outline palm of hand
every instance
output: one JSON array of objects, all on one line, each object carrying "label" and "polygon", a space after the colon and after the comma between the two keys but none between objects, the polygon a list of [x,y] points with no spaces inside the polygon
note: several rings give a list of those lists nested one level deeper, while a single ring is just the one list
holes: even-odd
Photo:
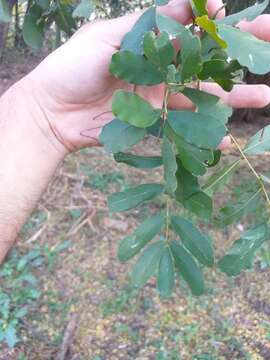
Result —
[{"label": "palm of hand", "polygon": [[[113,44],[100,37],[99,30],[100,24],[85,26],[68,42],[43,61],[34,72],[29,75],[38,85],[38,97],[42,99],[42,105],[46,110],[46,116],[59,140],[68,150],[73,151],[83,147],[97,145],[99,133],[104,125],[113,119],[113,115],[110,110],[113,93],[117,89],[134,90],[131,86],[111,76],[109,72],[109,66],[112,56],[117,50],[118,45]],[[159,108],[162,103],[164,85],[148,88],[138,87],[135,91]]]}]

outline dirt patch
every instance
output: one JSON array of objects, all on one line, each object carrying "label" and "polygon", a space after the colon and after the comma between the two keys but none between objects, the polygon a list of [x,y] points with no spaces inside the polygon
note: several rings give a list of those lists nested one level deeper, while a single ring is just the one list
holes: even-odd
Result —
[{"label": "dirt patch", "polygon": [[6,55],[0,62],[0,95],[16,82],[31,71],[34,67],[38,65],[41,60],[45,57],[45,54],[36,55],[26,54],[21,54],[16,52],[11,52],[6,54]]}]

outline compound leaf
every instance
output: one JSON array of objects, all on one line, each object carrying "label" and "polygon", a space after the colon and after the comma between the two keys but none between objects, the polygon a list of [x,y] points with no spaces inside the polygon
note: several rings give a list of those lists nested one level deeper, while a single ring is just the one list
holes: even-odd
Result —
[{"label": "compound leaf", "polygon": [[133,285],[140,288],[144,286],[149,279],[154,275],[158,267],[164,248],[164,241],[159,241],[149,245],[143,252],[139,258],[132,271],[131,277]]},{"label": "compound leaf", "polygon": [[140,85],[149,85],[147,86],[156,85],[162,83],[164,79],[163,75],[156,65],[151,62],[141,55],[134,54],[130,51],[121,51],[114,54],[111,61],[110,67],[110,71],[114,76],[131,84]]},{"label": "compound leaf", "polygon": [[198,266],[193,258],[176,240],[171,243],[171,248],[175,261],[175,263],[180,273],[184,279],[188,284],[193,294],[198,296],[204,294],[204,284],[203,275],[201,270]]},{"label": "compound leaf", "polygon": [[120,192],[111,195],[108,199],[108,203],[110,211],[115,212],[120,212],[129,210],[139,205],[145,201],[151,200],[164,191],[163,185],[154,183],[148,183],[150,184],[145,184]]},{"label": "compound leaf", "polygon": [[175,275],[174,262],[172,254],[170,249],[167,245],[163,251],[159,264],[157,280],[157,288],[159,293],[162,298],[166,298],[170,296],[172,292],[174,286],[175,280]]},{"label": "compound leaf", "polygon": [[151,240],[159,233],[164,225],[165,218],[163,212],[145,220],[136,230],[135,230],[133,234],[128,236],[122,240],[119,246],[118,251],[118,257],[121,262],[126,262],[140,252],[141,249]]},{"label": "compound leaf", "polygon": [[153,108],[148,102],[139,96],[137,94],[120,90],[117,90],[114,94],[112,104],[112,111],[120,120],[128,123],[139,128],[145,128],[149,127],[155,123],[160,117],[161,111]]},{"label": "compound leaf", "polygon": [[242,270],[250,269],[253,259],[257,250],[262,246],[265,241],[269,240],[270,235],[268,226],[265,224],[261,224],[252,229],[249,230],[243,234],[241,238],[234,242],[234,243],[226,256],[221,259],[218,264],[220,270],[230,276],[235,276],[239,275]]},{"label": "compound leaf", "polygon": [[[100,142],[104,145],[106,151],[110,153],[117,153],[128,149],[137,143],[142,140],[146,133],[145,129],[135,127],[127,123],[123,122],[118,119],[115,119],[103,127],[101,134],[99,138]],[[114,140],[117,139],[117,141]]]},{"label": "compound leaf", "polygon": [[212,267],[214,263],[214,255],[212,246],[208,238],[204,235],[189,221],[179,216],[171,216],[171,224],[174,230],[179,236],[183,244],[196,259],[202,264],[209,267]]}]

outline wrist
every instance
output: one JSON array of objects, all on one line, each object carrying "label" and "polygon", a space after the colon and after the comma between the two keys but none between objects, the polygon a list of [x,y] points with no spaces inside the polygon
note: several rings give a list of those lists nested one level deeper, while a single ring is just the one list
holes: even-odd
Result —
[{"label": "wrist", "polygon": [[0,210],[0,264],[3,259],[15,240],[20,229],[30,215],[48,184],[54,175],[55,171],[67,152],[64,147],[57,142],[46,125],[46,121],[42,115],[42,111],[31,96],[31,90],[23,81],[16,84],[7,91],[0,99]]},{"label": "wrist", "polygon": [[4,101],[14,108],[12,117],[13,123],[11,122],[10,127],[19,126],[25,130],[25,134],[29,135],[32,142],[40,145],[43,150],[47,149],[48,153],[48,157],[50,157],[52,161],[60,162],[69,152],[57,136],[52,125],[47,116],[46,111],[43,105],[44,100],[38,91],[36,85],[29,76],[26,76],[10,88],[3,96],[3,101]]}]

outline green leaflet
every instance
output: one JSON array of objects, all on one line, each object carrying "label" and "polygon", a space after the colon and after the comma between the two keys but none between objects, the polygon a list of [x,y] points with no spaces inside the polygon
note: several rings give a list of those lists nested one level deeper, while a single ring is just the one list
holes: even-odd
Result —
[{"label": "green leaflet", "polygon": [[250,139],[244,150],[245,154],[250,155],[256,155],[261,154],[267,151],[270,151],[270,125],[269,125],[262,129]]},{"label": "green leaflet", "polygon": [[211,218],[213,211],[213,202],[211,198],[205,193],[201,191],[196,193],[195,193],[183,202],[184,207],[195,214],[199,217],[208,220]]},{"label": "green leaflet", "polygon": [[11,19],[10,11],[9,10],[9,6],[7,0],[0,0],[0,22],[9,22]]},{"label": "green leaflet", "polygon": [[132,284],[135,286],[140,288],[144,286],[149,279],[155,274],[159,264],[164,248],[164,241],[159,241],[149,245],[143,252],[139,258],[137,262],[133,268],[131,276]]},{"label": "green leaflet", "polygon": [[203,64],[203,61],[201,53],[201,44],[200,40],[198,36],[192,34],[190,30],[186,29],[180,33],[179,37],[181,41],[181,77],[182,83],[193,78],[197,74],[201,72]]},{"label": "green leaflet", "polygon": [[228,56],[233,59],[236,59],[242,66],[246,66],[252,73],[257,74],[267,74],[270,70],[270,64],[269,60],[270,54],[270,44],[264,41],[257,38],[251,34],[229,26],[222,24],[218,26],[220,34],[224,38],[228,45]]},{"label": "green leaflet", "polygon": [[193,294],[198,296],[204,294],[204,283],[203,276],[202,272],[191,255],[176,241],[171,242],[171,248],[175,261],[175,263],[180,273],[184,279],[188,284]]},{"label": "green leaflet", "polygon": [[218,265],[221,271],[225,272],[228,276],[235,276],[239,275],[241,271],[248,269],[251,267],[253,259],[257,250],[262,246],[265,241],[269,240],[270,235],[268,226],[265,224],[256,226],[255,228],[249,230],[243,234],[241,238],[234,243],[230,249],[227,255],[222,258],[219,262]]},{"label": "green leaflet", "polygon": [[204,62],[202,71],[198,74],[198,77],[202,80],[207,80],[208,78],[219,79],[233,79],[235,76],[234,72],[241,69],[242,68],[240,64],[236,61],[235,60],[230,62],[229,64],[228,62],[221,59],[212,59],[205,62]]},{"label": "green leaflet", "polygon": [[157,288],[161,298],[166,298],[170,296],[172,292],[175,282],[175,275],[174,262],[172,254],[170,248],[167,246],[165,246],[159,263],[157,281]]},{"label": "green leaflet", "polygon": [[145,11],[133,27],[131,31],[126,34],[122,42],[121,46],[121,50],[128,50],[140,55],[143,54],[143,38],[146,32],[149,31],[154,30],[156,26],[156,11],[155,7],[151,7]]},{"label": "green leaflet", "polygon": [[258,17],[261,13],[262,14],[267,7],[269,3],[269,0],[265,0],[260,3],[256,1],[255,5],[249,7],[237,13],[228,16],[223,19],[219,20],[215,20],[217,24],[222,24],[234,26],[238,24],[240,21],[244,20],[251,21]]},{"label": "green leaflet", "polygon": [[39,6],[35,4],[30,7],[30,8],[25,16],[23,26],[23,38],[26,43],[26,44],[35,49],[40,49],[42,45],[43,41],[44,32],[43,31],[44,22],[42,22],[42,21],[38,23],[42,15],[43,9]]},{"label": "green leaflet", "polygon": [[190,0],[191,5],[192,7],[193,13],[197,16],[207,15],[208,13],[206,6],[207,4],[207,0]]},{"label": "green leaflet", "polygon": [[244,216],[245,216],[251,213],[256,210],[260,203],[261,197],[261,188],[254,193],[249,193],[244,196],[235,204],[229,204],[225,207],[220,210],[220,213],[217,219],[217,225],[223,227],[229,225],[238,221]]},{"label": "green leaflet", "polygon": [[202,148],[216,149],[222,140],[226,133],[226,128],[224,124],[218,119],[208,115],[200,113],[196,113],[191,111],[170,111],[168,114],[168,122],[173,131],[178,135],[184,138],[187,142]]},{"label": "green leaflet", "polygon": [[125,191],[116,193],[111,195],[108,199],[108,204],[110,211],[115,212],[119,212],[126,211],[132,209],[136,207],[145,201],[151,200],[164,191],[164,187],[162,185],[153,183],[154,184],[145,184],[137,186],[138,187],[131,188]]},{"label": "green leaflet", "polygon": [[212,160],[212,152],[206,149],[202,149],[195,146],[186,142],[182,139],[179,138],[174,140],[179,153],[178,155],[183,165],[188,171],[197,176],[201,176],[205,174],[206,170],[205,161],[209,161]]},{"label": "green leaflet", "polygon": [[156,23],[158,28],[160,32],[166,32],[170,35],[174,37],[178,36],[181,34],[185,33],[187,30],[184,25],[183,25],[177,21],[167,16],[157,13],[156,16]]},{"label": "green leaflet", "polygon": [[240,160],[237,161],[231,164],[227,165],[222,169],[208,178],[206,182],[203,187],[204,192],[211,196],[214,193],[220,190],[223,186],[227,184],[240,162]]},{"label": "green leaflet", "polygon": [[110,71],[114,76],[131,84],[140,85],[156,85],[161,83],[164,81],[164,77],[162,73],[157,66],[145,58],[144,56],[135,54],[130,51],[120,51],[113,55],[110,66]]},{"label": "green leaflet", "polygon": [[137,94],[120,90],[117,90],[114,94],[112,102],[112,110],[114,114],[118,118],[122,121],[127,122],[130,124],[139,128],[145,128],[149,127],[155,123],[159,119],[161,114],[161,110],[154,109],[150,104],[139,96]]},{"label": "green leaflet", "polygon": [[5,338],[7,343],[10,348],[13,348],[20,340],[17,335],[16,330],[16,329],[12,324],[8,324],[10,325],[5,330]]},{"label": "green leaflet", "polygon": [[157,38],[155,33],[151,31],[146,33],[144,37],[144,53],[148,60],[160,68],[166,71],[167,66],[173,62],[175,55],[175,51],[173,46],[169,38],[169,35],[165,32],[161,33]]},{"label": "green leaflet", "polygon": [[184,207],[198,216],[205,219],[209,219],[211,217],[213,209],[212,199],[208,195],[201,191],[199,183],[197,178],[190,173],[184,168],[182,162],[177,160],[178,168],[176,175],[177,179],[177,188],[175,192],[175,197],[178,202],[181,202]]},{"label": "green leaflet", "polygon": [[[100,142],[104,145],[106,151],[110,153],[118,153],[126,150],[130,148],[137,143],[142,140],[146,133],[145,129],[135,127],[131,125],[121,121],[119,119],[115,119],[107,124],[102,130],[101,134],[99,138]],[[117,141],[114,140],[117,139]]]},{"label": "green leaflet", "polygon": [[94,9],[94,6],[91,0],[82,0],[77,6],[74,10],[72,14],[72,17],[77,18],[75,17],[88,19],[91,15]]},{"label": "green leaflet", "polygon": [[185,169],[183,165],[179,159],[177,159],[177,170],[176,174],[177,182],[177,188],[175,192],[175,197],[178,201],[183,202],[183,201],[188,199],[192,195],[200,191],[200,186],[198,180],[198,178],[193,175]]},{"label": "green leaflet", "polygon": [[164,177],[167,191],[172,194],[174,193],[177,187],[177,181],[176,177],[177,165],[174,150],[172,145],[166,136],[164,136],[163,140],[162,151],[162,155],[164,167]]},{"label": "green leaflet", "polygon": [[207,161],[207,167],[212,168],[210,167],[215,167],[220,161],[222,156],[222,152],[219,150],[215,150],[213,151],[212,152],[212,157],[211,161]]},{"label": "green leaflet", "polygon": [[218,29],[219,31],[219,29],[213,20],[209,19],[208,15],[202,15],[204,16],[197,17],[195,20],[196,24],[199,26],[208,33],[211,38],[222,48],[227,48],[227,44],[226,41],[223,40],[222,35],[222,33],[220,37]]},{"label": "green leaflet", "polygon": [[122,240],[119,246],[118,251],[118,258],[123,262],[127,261],[133,257],[151,240],[160,232],[164,225],[165,218],[163,213],[158,214],[153,216],[154,217],[149,218],[145,221],[135,230],[133,234],[128,236]]},{"label": "green leaflet", "polygon": [[189,221],[179,216],[171,216],[171,224],[174,230],[179,236],[183,244],[196,259],[202,264],[206,266],[212,267],[214,264],[214,256],[213,249],[210,242],[208,238],[204,235]]},{"label": "green leaflet", "polygon": [[197,89],[187,88],[187,87],[181,92],[186,96],[197,106],[198,112],[206,115],[210,115],[215,118],[219,119],[223,124],[226,124],[229,118],[232,114],[232,108],[226,105],[221,102],[219,97],[213,95],[203,91]]},{"label": "green leaflet", "polygon": [[73,7],[70,5],[63,2],[58,2],[57,4],[57,8],[55,16],[55,21],[58,26],[60,30],[64,31],[68,36],[72,35],[76,29],[76,22],[74,18],[72,17]]},{"label": "green leaflet", "polygon": [[198,36],[192,34],[190,30],[178,22],[170,18],[160,14],[156,14],[158,28],[161,32],[165,32],[172,36],[181,39],[181,51],[180,55],[181,59],[181,78],[183,82],[189,79],[193,76],[201,71],[202,67],[201,45],[200,40]]},{"label": "green leaflet", "polygon": [[188,143],[180,136],[173,132],[173,131],[168,124],[165,125],[165,131],[168,137],[173,140],[176,146],[178,153],[178,157],[181,161],[186,170],[195,175],[200,176],[204,175],[206,172],[206,166],[205,161],[213,161],[213,152],[209,150],[199,148],[193,145]]},{"label": "green leaflet", "polygon": [[162,158],[159,156],[140,156],[127,153],[123,153],[122,152],[114,154],[114,159],[119,163],[124,163],[128,165],[136,168],[145,169],[152,169],[161,166],[163,163]]}]

